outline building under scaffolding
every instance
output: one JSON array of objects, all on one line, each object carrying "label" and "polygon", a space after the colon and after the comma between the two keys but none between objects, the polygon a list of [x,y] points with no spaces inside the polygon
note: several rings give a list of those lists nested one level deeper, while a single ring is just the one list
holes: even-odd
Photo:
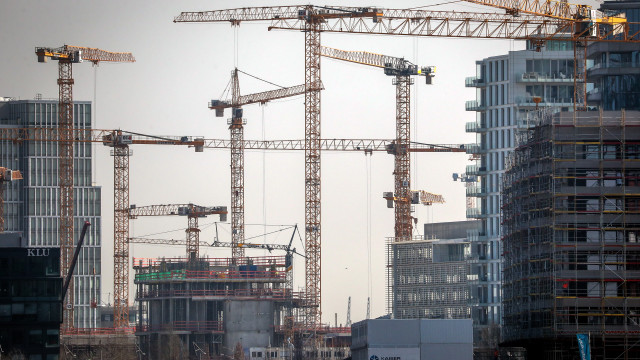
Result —
[{"label": "building under scaffolding", "polygon": [[468,277],[469,271],[470,244],[467,240],[467,229],[478,229],[479,223],[472,221],[431,224],[425,225],[425,234],[434,239],[427,240],[420,238],[411,241],[397,242],[390,238],[387,246],[388,306],[389,312],[397,319],[439,318],[444,319],[459,319],[470,318]]},{"label": "building under scaffolding", "polygon": [[590,334],[592,358],[601,359],[640,359],[640,244],[637,239],[640,229],[640,112],[613,112],[558,113],[543,117],[532,127],[518,138],[516,150],[509,156],[503,180],[503,239],[505,264],[504,275],[504,339],[506,344],[526,347],[531,359],[571,359],[579,357],[575,334]]},{"label": "building under scaffolding", "polygon": [[161,354],[180,356],[188,354],[196,357],[200,351],[210,355],[221,354],[232,356],[236,347],[239,343],[247,355],[252,347],[266,348],[285,343],[285,319],[288,309],[301,306],[300,296],[285,286],[287,273],[284,255],[235,259],[219,258],[202,258],[194,262],[183,259],[134,259],[135,281],[137,286],[136,299],[139,303],[140,313],[136,334],[143,352],[153,359],[162,358]]}]

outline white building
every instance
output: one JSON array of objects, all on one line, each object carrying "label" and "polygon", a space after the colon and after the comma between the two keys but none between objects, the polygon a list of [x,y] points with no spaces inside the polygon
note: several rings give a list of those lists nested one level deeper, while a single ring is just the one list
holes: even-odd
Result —
[{"label": "white building", "polygon": [[467,166],[466,176],[479,177],[476,185],[467,188],[467,196],[475,199],[475,207],[467,209],[467,218],[482,220],[481,231],[468,237],[472,247],[473,262],[471,272],[472,317],[474,322],[474,337],[477,347],[487,346],[493,347],[502,321],[501,300],[502,248],[500,243],[501,203],[500,199],[501,175],[504,171],[506,154],[514,150],[516,131],[526,126],[526,113],[539,107],[553,107],[565,111],[573,110],[573,79],[574,67],[572,42],[550,41],[538,52],[528,44],[527,50],[512,51],[505,55],[496,56],[477,61],[477,75],[466,79],[466,87],[475,87],[477,91],[476,100],[466,102],[466,111],[476,111],[476,121],[467,123],[465,131],[477,133],[477,143],[468,147],[476,159],[476,164]]}]

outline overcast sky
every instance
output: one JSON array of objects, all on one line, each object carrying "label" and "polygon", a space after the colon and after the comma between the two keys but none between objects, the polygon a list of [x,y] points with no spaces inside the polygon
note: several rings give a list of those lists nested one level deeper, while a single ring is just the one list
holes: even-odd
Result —
[{"label": "overcast sky", "polygon": [[[132,64],[102,64],[96,69],[89,63],[74,65],[74,100],[96,101],[94,128],[127,130],[154,135],[188,135],[228,139],[227,113],[219,119],[207,107],[208,100],[220,98],[236,62],[240,70],[286,87],[304,83],[304,35],[295,31],[267,31],[268,23],[243,23],[238,29],[226,24],[176,24],[171,21],[179,12],[274,5],[264,1],[43,1],[4,0],[0,2],[0,44],[3,56],[0,72],[0,95],[32,100],[38,92],[45,98],[58,98],[56,63],[38,64],[33,50],[37,46],[57,47],[65,44],[132,52],[138,61]],[[371,296],[372,318],[385,314],[385,238],[393,235],[393,209],[388,209],[381,193],[393,190],[393,157],[384,153],[375,153],[369,160],[361,153],[322,153],[322,321],[345,323],[348,297],[352,296],[352,321],[365,318],[367,297]],[[465,111],[465,101],[475,99],[475,89],[464,87],[464,77],[475,75],[475,60],[524,48],[524,43],[505,40],[472,40],[355,35],[323,33],[322,45],[348,50],[362,50],[405,58],[417,64],[437,66],[434,85],[426,86],[420,77],[412,89],[412,140],[429,143],[471,143],[475,135],[465,133],[465,122],[475,121],[475,113]],[[209,150],[199,154],[181,146],[132,146],[130,178],[130,203],[140,205],[194,202],[201,205],[230,205],[229,150]],[[322,59],[322,138],[395,138],[395,87],[381,69]],[[267,225],[304,225],[304,153],[247,151],[245,159],[246,237],[260,236]],[[417,234],[423,234],[423,223],[465,220],[464,184],[452,181],[452,172],[462,173],[470,162],[466,154],[419,154],[413,164],[413,188],[442,194],[448,203],[430,208],[416,206]],[[304,139],[304,96],[245,107],[245,139]],[[113,162],[108,148],[96,147],[96,184],[102,187],[103,283],[102,302],[112,301],[113,207]],[[136,219],[131,225],[132,236],[154,235],[160,238],[184,238],[185,218]],[[131,257],[184,256],[184,248],[132,244]],[[242,95],[274,88],[241,74]],[[201,241],[213,242],[216,217],[201,219]],[[379,7],[409,8],[439,3],[430,0],[377,3]],[[457,2],[429,8],[436,10],[490,11],[481,7]],[[296,258],[295,287],[304,287],[304,259]],[[217,257],[230,256],[230,249],[201,248],[201,254]],[[286,244],[292,234],[288,231],[266,237],[267,242]],[[230,241],[229,224],[218,225],[220,241]],[[371,216],[371,245],[367,245],[367,213]],[[362,0],[339,5],[372,6]],[[264,255],[263,250],[247,251],[250,256]],[[294,246],[301,250],[305,247],[296,239]],[[367,210],[367,197],[371,196],[371,208]],[[369,173],[372,187],[367,192]],[[250,241],[265,241],[261,236]],[[269,226],[267,232],[280,228]]]}]

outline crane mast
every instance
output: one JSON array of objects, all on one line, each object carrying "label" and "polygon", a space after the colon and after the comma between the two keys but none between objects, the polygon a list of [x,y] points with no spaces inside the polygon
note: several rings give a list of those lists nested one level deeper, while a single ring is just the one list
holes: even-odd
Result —
[{"label": "crane mast", "polygon": [[361,51],[348,51],[330,48],[322,47],[322,55],[339,60],[376,67],[384,69],[384,73],[389,76],[394,76],[393,83],[396,88],[396,136],[393,146],[388,147],[388,152],[394,155],[394,193],[392,197],[395,204],[395,241],[411,241],[413,226],[411,212],[412,197],[410,177],[410,113],[410,89],[413,82],[412,76],[420,75],[425,77],[427,84],[431,84],[431,79],[434,75],[435,67],[419,67],[401,58]]},{"label": "crane mast", "polygon": [[[242,110],[239,106],[240,89],[238,79],[238,70],[235,68],[232,78],[232,105],[233,103],[231,123],[229,127],[230,131],[231,145],[231,204],[232,238],[232,242],[237,243],[244,241],[244,149],[243,145],[244,135],[244,121],[242,117]],[[236,259],[240,257],[244,257],[244,250],[235,246],[232,250],[232,258]]]},{"label": "crane mast", "polygon": [[[222,100],[212,100],[209,104],[209,108],[216,110],[216,116],[223,116],[224,109],[230,107],[232,111],[232,116],[229,122],[231,158],[231,217],[232,243],[237,245],[244,242],[245,235],[244,218],[244,148],[244,127],[246,121],[243,117],[242,105],[256,103],[265,103],[272,100],[304,94],[307,89],[302,85],[241,96],[238,75],[239,70],[235,68],[231,75],[231,99],[226,101]],[[244,248],[237,246],[231,247],[233,260],[245,256]]]},{"label": "crane mast", "polygon": [[[59,241],[61,256],[61,272],[63,276],[67,275],[73,254],[74,212],[74,191],[73,182],[74,156],[73,152],[74,142],[70,132],[73,127],[73,86],[74,82],[72,70],[72,64],[87,60],[96,64],[103,61],[114,62],[134,62],[135,60],[130,53],[115,53],[99,49],[64,45],[63,47],[57,48],[38,47],[35,51],[39,62],[46,62],[48,58],[58,61],[58,83],[59,87],[58,126],[60,133],[60,139],[58,145],[59,160],[58,165],[59,206],[60,216],[59,232],[60,236]],[[63,327],[72,329],[74,318],[74,281],[71,281],[69,291],[64,301],[63,316]]]}]

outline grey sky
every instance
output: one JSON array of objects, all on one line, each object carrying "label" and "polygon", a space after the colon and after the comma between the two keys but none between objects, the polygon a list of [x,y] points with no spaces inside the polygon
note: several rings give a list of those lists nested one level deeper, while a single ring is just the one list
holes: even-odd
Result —
[{"label": "grey sky", "polygon": [[[284,86],[304,83],[304,37],[295,31],[267,31],[267,23],[244,23],[234,30],[229,24],[174,24],[172,20],[179,12],[274,5],[265,1],[35,1],[3,0],[0,4],[0,44],[3,56],[0,72],[0,95],[30,100],[39,92],[46,98],[57,98],[57,64],[37,64],[34,46],[60,46],[64,44],[132,52],[138,61],[133,64],[101,64],[96,70],[88,63],[74,65],[74,99],[94,101],[95,90],[96,128],[109,129],[117,128],[155,135],[193,135],[228,139],[227,118],[215,118],[206,101],[220,97],[234,66],[234,33],[237,33],[237,61],[239,69]],[[371,157],[371,210],[372,221],[371,274],[367,268],[367,159],[362,153],[324,153],[322,161],[322,321],[333,323],[337,311],[339,324],[345,321],[348,295],[352,297],[352,320],[364,319],[368,292],[372,295],[372,317],[385,314],[385,238],[393,235],[393,209],[387,209],[381,192],[393,190],[393,156],[378,152]],[[322,34],[323,45],[349,50],[362,50],[403,57],[420,65],[436,65],[435,85],[427,86],[417,78],[412,105],[413,140],[432,143],[470,143],[475,137],[464,133],[465,122],[475,121],[475,113],[464,111],[465,101],[475,99],[475,90],[464,86],[464,77],[475,75],[475,60],[524,48],[524,43],[500,40],[473,40]],[[131,161],[130,203],[140,205],[194,202],[200,205],[230,205],[229,154],[225,149],[195,154],[192,149],[166,146],[134,146]],[[322,138],[393,138],[395,134],[395,88],[382,70],[323,58]],[[246,224],[264,224],[304,224],[304,157],[303,153],[269,152],[264,159],[262,152],[246,152]],[[451,180],[451,172],[464,172],[469,156],[461,154],[420,154],[412,165],[415,177],[411,187],[445,195],[447,204],[417,209],[419,234],[424,222],[465,220],[464,186]],[[274,102],[265,107],[245,106],[245,139],[261,139],[264,129],[265,139],[304,139],[304,116],[303,97]],[[103,186],[103,303],[112,291],[113,215],[113,164],[107,148],[96,147],[97,184]],[[134,236],[183,229],[156,237],[183,238],[186,218],[138,219],[130,225]],[[183,247],[133,246],[132,257],[184,256]],[[241,93],[246,94],[271,88],[241,75]],[[203,241],[213,241],[215,217],[201,220]],[[456,3],[432,8],[474,11],[491,11],[477,6]],[[383,7],[415,7],[437,2],[402,1],[376,5]],[[303,259],[297,258],[296,287],[304,285]],[[202,249],[200,253],[212,256],[230,256],[230,249]],[[268,237],[267,242],[287,243],[290,232]],[[263,226],[247,226],[247,237],[262,234]],[[229,225],[220,225],[220,241],[229,241]],[[360,0],[341,5],[371,5]],[[263,255],[262,249],[247,255]],[[263,215],[263,192],[267,211]],[[304,249],[297,239],[293,246]]]}]

